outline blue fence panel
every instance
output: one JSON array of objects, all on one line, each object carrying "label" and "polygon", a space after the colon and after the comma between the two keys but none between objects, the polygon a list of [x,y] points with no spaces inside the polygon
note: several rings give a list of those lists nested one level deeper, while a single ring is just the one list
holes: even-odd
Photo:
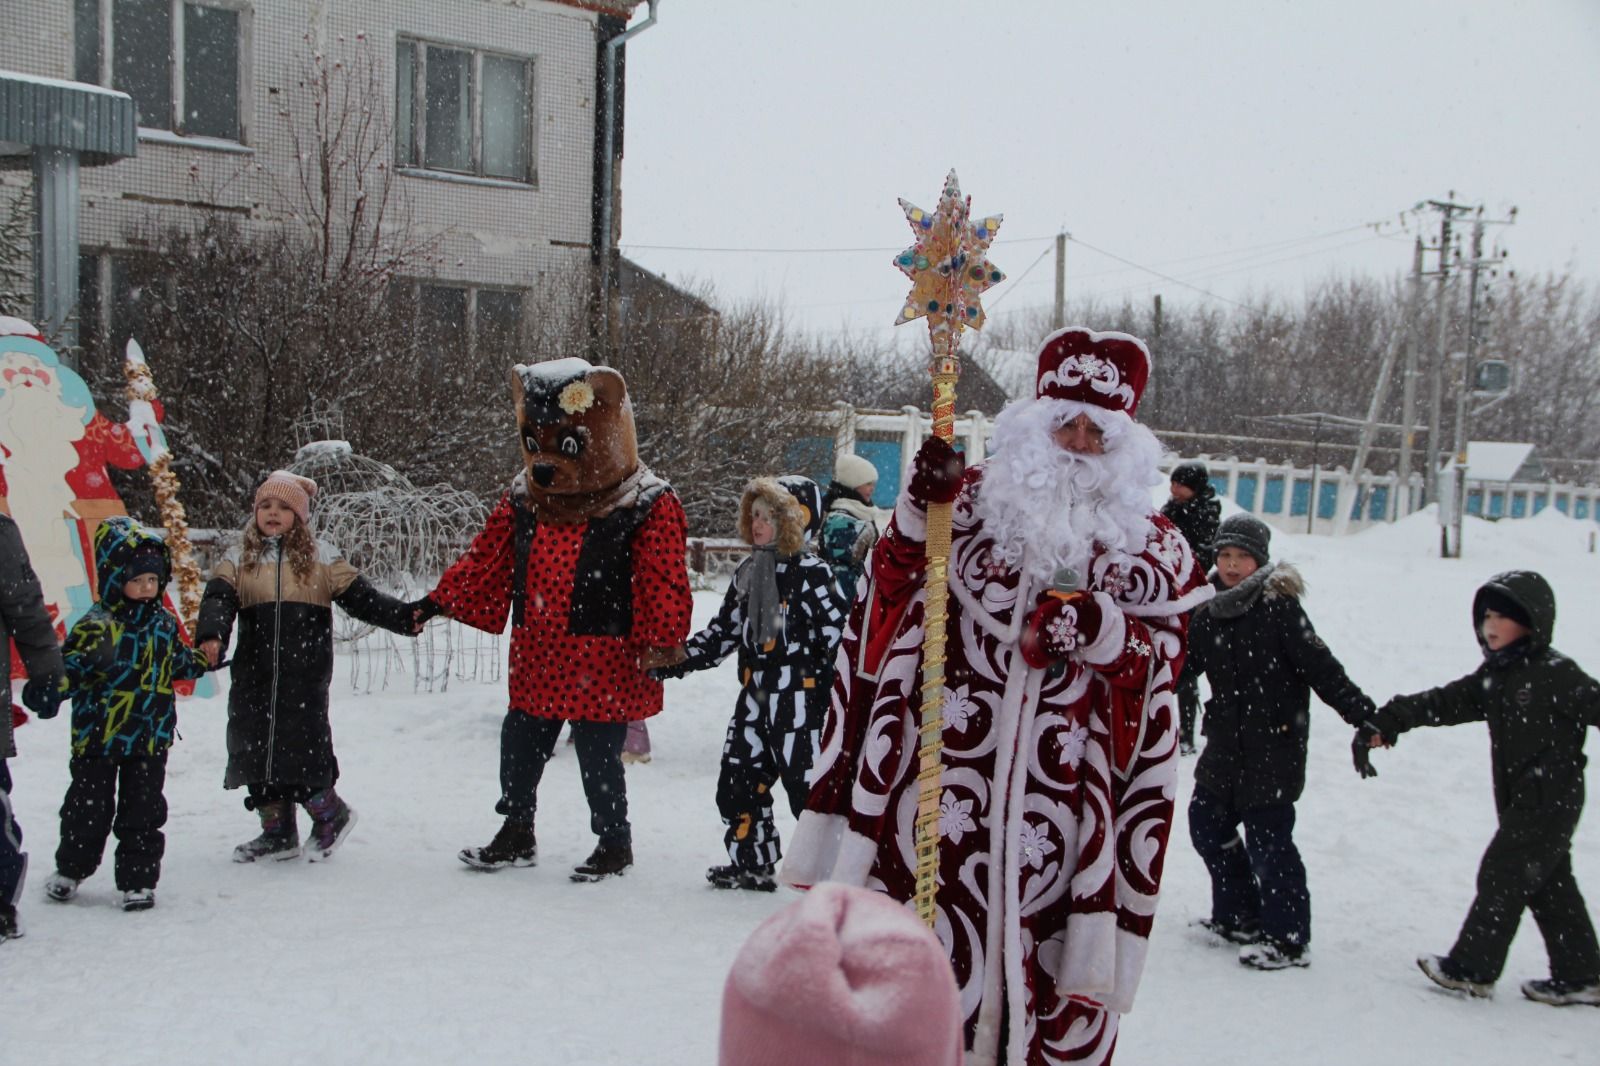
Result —
[{"label": "blue fence panel", "polygon": [[1534,515],[1539,513],[1547,506],[1548,494],[1538,496],[1533,498],[1532,507]]},{"label": "blue fence panel", "polygon": [[831,480],[834,457],[834,438],[818,436],[795,439],[787,444],[784,450],[784,462],[783,473],[798,473],[809,477],[825,490]]},{"label": "blue fence panel", "polygon": [[1253,511],[1256,497],[1257,485],[1257,478],[1255,474],[1242,474],[1237,477],[1234,502],[1241,508],[1247,511]]},{"label": "blue fence panel", "polygon": [[1571,515],[1570,500],[1569,495],[1565,493],[1559,493],[1556,495],[1554,507],[1563,514]]},{"label": "blue fence panel", "polygon": [[1371,489],[1367,510],[1369,520],[1382,520],[1386,518],[1389,510],[1389,496],[1390,490],[1388,486],[1376,486]]},{"label": "blue fence panel", "polygon": [[1511,494],[1511,517],[1516,518],[1521,518],[1526,516],[1527,512],[1527,499],[1526,495],[1518,493],[1519,494]]},{"label": "blue fence panel", "polygon": [[1265,481],[1263,500],[1262,513],[1273,514],[1282,514],[1284,509],[1284,479],[1280,477],[1267,477]]},{"label": "blue fence panel", "polygon": [[1488,516],[1498,518],[1504,515],[1504,492],[1491,492],[1489,495],[1489,505]]},{"label": "blue fence panel", "polygon": [[1483,514],[1483,502],[1481,490],[1470,490],[1467,494],[1466,512],[1472,515],[1481,517]]},{"label": "blue fence panel", "polygon": [[[1588,498],[1578,498],[1574,500],[1573,516],[1578,519],[1587,519],[1589,515],[1590,504]],[[1596,518],[1600,518],[1599,514]]]},{"label": "blue fence panel", "polygon": [[1318,489],[1318,506],[1317,513],[1319,518],[1330,519],[1336,517],[1339,485],[1336,481],[1319,482]]},{"label": "blue fence panel", "polygon": [[856,453],[872,462],[879,475],[872,502],[876,507],[892,507],[899,493],[903,465],[899,441],[856,441]]},{"label": "blue fence panel", "polygon": [[1294,479],[1291,492],[1289,514],[1293,516],[1299,516],[1307,514],[1310,508],[1311,492],[1309,479],[1305,480]]},{"label": "blue fence panel", "polygon": [[1209,482],[1215,494],[1220,497],[1227,497],[1227,476],[1214,476],[1209,478]]}]

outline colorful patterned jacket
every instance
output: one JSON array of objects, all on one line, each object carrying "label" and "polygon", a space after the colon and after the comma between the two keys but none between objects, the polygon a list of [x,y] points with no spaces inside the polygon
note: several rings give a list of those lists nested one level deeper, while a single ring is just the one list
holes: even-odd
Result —
[{"label": "colorful patterned jacket", "polygon": [[[64,658],[71,691],[72,715],[72,752],[74,756],[156,755],[172,745],[176,730],[174,681],[199,678],[208,670],[205,655],[182,642],[177,619],[160,602],[171,574],[167,548],[160,539],[142,531],[125,515],[103,521],[96,531],[93,544],[101,598],[70,630],[64,646]],[[157,545],[163,560],[159,591],[153,601],[128,601],[122,593],[128,566],[137,549]]]}]

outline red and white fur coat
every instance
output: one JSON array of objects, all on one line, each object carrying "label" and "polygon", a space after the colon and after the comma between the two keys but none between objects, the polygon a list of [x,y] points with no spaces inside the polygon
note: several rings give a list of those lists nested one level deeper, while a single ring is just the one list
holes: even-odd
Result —
[{"label": "red and white fur coat", "polygon": [[[953,509],[936,932],[949,950],[963,998],[969,1066],[1109,1062],[1121,1013],[1130,1010],[1148,946],[1178,781],[1175,682],[1185,653],[1186,612],[1210,596],[1182,534],[1148,507],[1155,441],[1141,426],[1094,409],[1090,411],[1106,429],[1110,466],[1068,464],[1059,477],[1033,478],[1039,459],[1018,442],[966,473]],[[803,886],[830,880],[868,886],[907,901],[914,892],[913,826],[918,797],[916,724],[920,702],[925,511],[905,494],[871,559],[867,589],[857,601],[844,640],[811,794],[782,873],[786,882]],[[1098,638],[1072,655],[1058,676],[1026,666],[1017,647],[1024,620],[1058,565],[1074,564],[1107,609]],[[1025,437],[1035,444],[1082,405],[1037,400]],[[1050,545],[1040,551],[1038,511],[1062,500]],[[1142,471],[1130,484],[1119,476],[1131,463]],[[992,500],[980,505],[986,477],[995,484]]]}]

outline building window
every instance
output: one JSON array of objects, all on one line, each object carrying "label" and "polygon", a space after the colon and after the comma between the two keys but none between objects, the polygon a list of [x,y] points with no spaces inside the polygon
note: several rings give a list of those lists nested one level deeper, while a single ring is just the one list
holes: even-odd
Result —
[{"label": "building window", "polygon": [[415,309],[417,342],[425,352],[432,352],[436,363],[447,365],[453,355],[469,354],[474,356],[516,358],[522,351],[524,294],[522,290],[492,289],[467,285],[426,281],[402,281],[392,289],[392,298],[400,305],[408,304]]},{"label": "building window", "polygon": [[136,103],[141,127],[242,142],[241,93],[241,38],[246,14],[236,7],[179,0],[74,0],[74,59],[76,80],[105,85],[129,94]]},{"label": "building window", "polygon": [[396,159],[400,165],[530,183],[536,181],[533,128],[534,61],[530,59],[401,39],[396,46]]}]

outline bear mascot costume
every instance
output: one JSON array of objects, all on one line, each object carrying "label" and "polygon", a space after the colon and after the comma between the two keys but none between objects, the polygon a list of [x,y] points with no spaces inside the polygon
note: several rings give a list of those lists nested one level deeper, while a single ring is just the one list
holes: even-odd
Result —
[{"label": "bear mascot costume", "polygon": [[688,635],[692,602],[685,563],[686,519],[672,488],[639,462],[631,402],[621,374],[574,357],[514,368],[510,378],[525,466],[464,555],[443,574],[435,590],[416,604],[418,622],[440,613],[487,632],[500,633],[510,615],[509,709],[501,728],[499,813],[505,820],[489,845],[462,850],[461,861],[481,870],[536,864],[535,813],[538,784],[564,722],[571,727],[597,847],[571,875],[578,882],[620,875],[633,863],[622,752],[629,725],[662,710],[663,686],[644,672],[664,662]]}]

